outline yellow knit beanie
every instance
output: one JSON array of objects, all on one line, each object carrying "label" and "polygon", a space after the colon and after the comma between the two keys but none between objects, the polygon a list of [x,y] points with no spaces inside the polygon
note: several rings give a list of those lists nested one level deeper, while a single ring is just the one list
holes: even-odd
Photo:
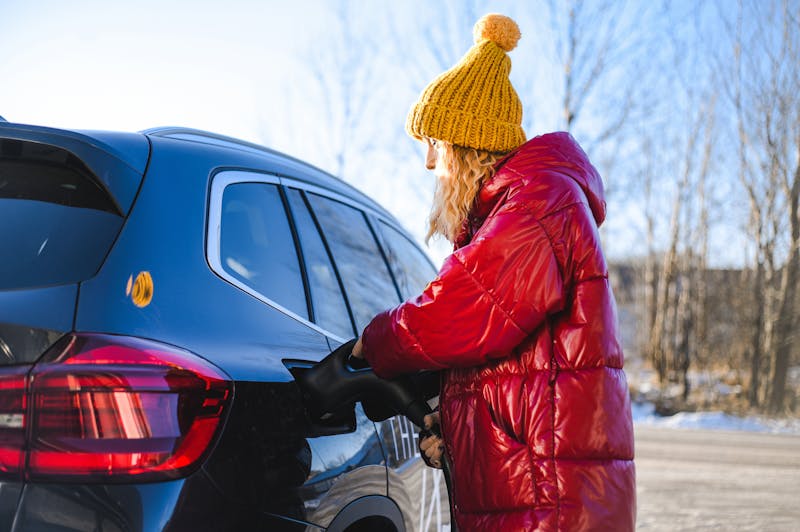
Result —
[{"label": "yellow knit beanie", "polygon": [[413,137],[419,139],[427,137],[448,142],[460,146],[495,152],[508,152],[525,142],[525,134],[521,126],[522,116],[522,104],[509,79],[511,61],[506,52],[515,48],[520,36],[519,28],[511,18],[497,14],[488,14],[481,18],[474,27],[473,32],[475,43],[456,65],[437,77],[424,89],[416,103],[412,107],[407,117],[406,130]]}]

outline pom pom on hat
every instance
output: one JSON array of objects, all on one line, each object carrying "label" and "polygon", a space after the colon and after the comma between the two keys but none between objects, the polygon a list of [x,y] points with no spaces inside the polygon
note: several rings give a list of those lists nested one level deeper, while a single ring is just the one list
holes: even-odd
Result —
[{"label": "pom pom on hat", "polygon": [[483,40],[489,40],[495,43],[501,48],[507,52],[513,50],[516,46],[521,34],[518,26],[514,20],[506,16],[499,14],[487,14],[476,23],[473,29],[473,36],[476,44]]}]

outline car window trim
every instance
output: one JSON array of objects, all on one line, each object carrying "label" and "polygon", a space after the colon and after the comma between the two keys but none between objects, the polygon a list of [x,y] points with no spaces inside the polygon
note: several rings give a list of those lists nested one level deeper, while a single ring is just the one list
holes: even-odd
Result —
[{"label": "car window trim", "polygon": [[377,219],[377,218],[371,221],[375,224],[376,231],[385,248],[389,246],[388,242],[383,242],[388,239],[381,229],[378,224],[383,224],[387,226],[387,228],[391,229],[397,232],[399,236],[416,248],[430,265],[434,272],[438,272],[438,269],[424,250],[420,249],[417,243],[406,235],[404,230],[400,229],[395,225],[390,223],[384,219]]},{"label": "car window trim", "polygon": [[388,271],[393,283],[398,300],[401,302],[405,301],[400,289],[400,284],[394,273],[388,257],[388,251],[386,243],[383,241],[378,229],[374,224],[373,219],[369,216],[365,214],[365,218],[368,227],[379,250],[385,266]]},{"label": "car window trim", "polygon": [[[362,212],[379,248],[400,301],[403,301],[398,282],[389,264],[385,243],[377,223],[384,223],[388,226],[395,229],[416,247],[416,243],[405,237],[403,229],[390,218],[364,204],[326,188],[314,185],[302,180],[283,175],[255,170],[225,169],[214,174],[212,178],[209,217],[207,232],[207,260],[213,272],[220,277],[266,304],[335,341],[342,343],[346,340],[286,308],[225,272],[220,261],[220,226],[222,193],[228,185],[238,183],[261,183],[277,185],[281,188],[293,188],[301,191],[305,202],[323,239],[324,235],[320,229],[314,212],[310,207],[306,194],[313,193],[343,203]],[[327,248],[327,241],[323,241],[340,285],[353,327],[355,319],[335,262]],[[283,204],[293,231],[295,222],[290,208]],[[308,282],[305,271],[301,271],[305,288]],[[299,242],[295,239],[296,250],[302,254]],[[313,304],[307,296],[307,305]],[[285,194],[285,190],[281,190],[281,198]],[[426,254],[420,250],[429,259]]]},{"label": "car window trim", "polygon": [[[340,337],[290,310],[246,284],[237,279],[226,271],[222,265],[220,257],[221,240],[220,235],[221,225],[222,197],[226,187],[233,184],[246,183],[260,183],[281,186],[281,178],[272,174],[239,170],[225,170],[215,174],[212,178],[206,244],[206,259],[212,271],[219,277],[260,301],[274,308],[285,315],[299,322],[337,342],[343,343],[348,340]],[[285,211],[288,217],[290,212]]]},{"label": "car window trim", "polygon": [[355,318],[338,266],[334,260],[330,245],[318,219],[316,213],[310,203],[306,191],[298,188],[291,187],[287,187],[288,190],[297,190],[304,205],[314,225],[314,229],[316,230],[335,275],[348,315],[351,326],[350,327],[354,334],[358,334]]},{"label": "car window trim", "polygon": [[311,297],[310,281],[306,267],[305,258],[293,213],[287,195],[286,188],[282,186],[278,186],[278,190],[282,205],[287,216],[296,254],[297,255],[306,303],[306,308],[308,315],[308,321],[316,324],[316,319]]},{"label": "car window trim", "polygon": [[[399,232],[403,237],[414,245],[426,258],[435,271],[439,271],[424,251],[417,244],[414,240],[405,236],[406,230],[392,217],[348,197],[323,187],[316,186],[305,181],[299,180],[289,177],[276,175],[281,184],[289,188],[295,188],[304,191],[320,195],[343,203],[355,208],[363,212],[371,226],[376,221],[383,223]],[[384,247],[382,241],[379,241],[380,247]],[[371,227],[374,231],[375,227]]]},{"label": "car window trim", "polygon": [[321,187],[299,180],[288,177],[280,176],[279,179],[282,185],[287,187],[300,189],[304,191],[319,195],[345,204],[365,213],[388,221],[388,218],[370,207],[348,197],[325,188]]},{"label": "car window trim", "polygon": [[420,249],[414,241],[405,236],[405,230],[392,219],[375,210],[346,197],[326,189],[287,177],[280,177],[281,183],[288,187],[299,189],[326,197],[343,203],[359,210],[364,214],[369,228],[380,249],[383,259],[388,269],[400,301],[404,301],[399,287],[399,283],[389,263],[387,251],[387,244],[376,223],[383,223],[389,227],[394,229],[422,253],[435,272],[439,271],[424,251]]}]

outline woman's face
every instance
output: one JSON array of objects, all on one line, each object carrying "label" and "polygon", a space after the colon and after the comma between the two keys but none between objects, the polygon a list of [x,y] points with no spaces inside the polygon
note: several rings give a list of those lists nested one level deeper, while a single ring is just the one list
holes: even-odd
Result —
[{"label": "woman's face", "polygon": [[448,177],[445,166],[443,163],[442,152],[444,148],[441,142],[434,139],[426,138],[425,141],[427,145],[426,166],[427,170],[433,170],[436,177],[441,180]]}]

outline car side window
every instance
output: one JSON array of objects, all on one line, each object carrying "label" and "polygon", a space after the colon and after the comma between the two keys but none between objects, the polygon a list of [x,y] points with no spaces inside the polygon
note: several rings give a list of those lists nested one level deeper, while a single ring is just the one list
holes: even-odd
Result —
[{"label": "car side window", "polygon": [[384,241],[389,263],[403,298],[408,299],[420,295],[428,283],[436,277],[437,272],[428,259],[418,248],[401,233],[382,221],[377,224]]},{"label": "car side window", "polygon": [[308,194],[308,198],[319,222],[341,276],[359,334],[377,313],[399,304],[399,298],[384,258],[362,212],[345,204],[313,194]]},{"label": "car side window", "polygon": [[308,310],[298,256],[285,208],[276,185],[263,183],[234,183],[225,187],[222,198],[220,226],[220,262],[226,273],[266,297],[307,320]]},{"label": "car side window", "polygon": [[311,296],[314,320],[320,327],[342,338],[350,338],[354,335],[353,327],[337,275],[316,225],[299,190],[289,189],[287,194],[304,259]]}]

